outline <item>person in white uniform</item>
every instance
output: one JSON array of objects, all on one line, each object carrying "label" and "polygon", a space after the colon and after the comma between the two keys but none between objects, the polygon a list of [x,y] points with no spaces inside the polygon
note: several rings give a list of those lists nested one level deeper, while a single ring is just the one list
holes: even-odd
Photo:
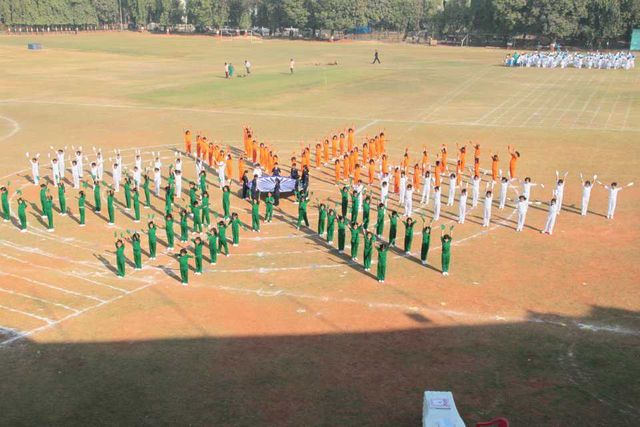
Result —
[{"label": "person in white uniform", "polygon": [[608,190],[609,194],[608,207],[607,215],[607,219],[614,219],[615,210],[617,205],[617,197],[618,193],[626,187],[629,187],[635,185],[632,181],[624,187],[618,186],[617,182],[612,182],[610,186],[604,185],[598,181],[598,183]]},{"label": "person in white uniform", "polygon": [[428,205],[430,196],[431,190],[434,180],[431,176],[430,171],[426,170],[423,176],[423,183],[422,181],[423,186],[421,200],[421,205]]},{"label": "person in white uniform", "polygon": [[548,214],[544,229],[540,233],[552,235],[556,220],[558,206],[556,198],[552,198],[549,204]]},{"label": "person in white uniform", "polygon": [[580,179],[582,183],[582,188],[581,213],[582,216],[586,216],[588,212],[588,206],[589,204],[591,191],[595,182],[596,182],[597,176],[595,174],[591,180],[585,180],[581,172],[580,174]]}]

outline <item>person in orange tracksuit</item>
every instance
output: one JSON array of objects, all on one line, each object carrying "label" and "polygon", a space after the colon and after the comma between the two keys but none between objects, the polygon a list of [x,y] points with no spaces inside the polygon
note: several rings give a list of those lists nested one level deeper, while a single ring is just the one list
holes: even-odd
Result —
[{"label": "person in orange tracksuit", "polygon": [[428,151],[425,146],[422,155],[421,166],[421,170],[424,171],[428,170],[429,164],[429,160]]},{"label": "person in orange tracksuit", "polygon": [[354,147],[354,142],[355,132],[353,128],[351,127],[350,127],[347,132],[347,142],[348,150],[351,151]]},{"label": "person in orange tracksuit", "polygon": [[210,167],[213,167],[213,155],[214,157],[215,147],[214,145],[211,141],[208,145],[207,151],[208,157],[208,163]]},{"label": "person in orange tracksuit", "polygon": [[440,160],[437,160],[435,164],[434,171],[434,187],[440,187],[441,185],[441,176],[442,170]]},{"label": "person in orange tracksuit", "polygon": [[464,170],[462,166],[462,162],[459,158],[457,161],[456,168],[456,183],[459,187],[462,181],[462,178]]},{"label": "person in orange tracksuit", "polygon": [[184,138],[185,150],[186,154],[191,154],[192,143],[192,139],[190,130],[187,129],[184,134]]},{"label": "person in orange tracksuit", "polygon": [[356,163],[358,158],[358,148],[354,146],[354,150],[350,152],[350,160],[349,175],[352,176],[354,172]]},{"label": "person in orange tracksuit", "polygon": [[349,170],[350,168],[350,164],[349,155],[345,153],[343,157],[343,178],[346,179],[350,176]]},{"label": "person in orange tracksuit", "polygon": [[368,165],[368,181],[369,185],[373,185],[374,184],[375,174],[375,161],[374,159],[370,159]]},{"label": "person in orange tracksuit", "polygon": [[474,158],[480,158],[480,145],[479,143],[475,144],[476,145],[470,143],[470,144],[474,149]]},{"label": "person in orange tracksuit", "polygon": [[307,147],[309,146],[305,147],[305,156],[304,158],[305,162],[304,164],[309,170],[311,166],[311,151],[309,147]]},{"label": "person in orange tracksuit", "polygon": [[251,153],[252,162],[255,164],[257,162],[257,158],[259,150],[259,146],[258,142],[254,139],[252,142],[252,155]]},{"label": "person in orange tracksuit", "polygon": [[196,158],[200,158],[201,146],[201,137],[200,135],[196,135],[195,147],[196,149]]},{"label": "person in orange tracksuit", "polygon": [[227,150],[226,163],[225,176],[228,177],[229,181],[233,180],[232,179],[232,167],[233,161],[230,149]]},{"label": "person in orange tracksuit", "polygon": [[372,138],[369,142],[368,147],[369,145],[369,158],[377,158],[377,156],[375,144],[373,139]]},{"label": "person in orange tracksuit", "polygon": [[441,151],[441,172],[443,172],[446,170],[447,166],[447,154],[448,154],[446,145],[444,144],[442,144]]},{"label": "person in orange tracksuit", "polygon": [[338,158],[336,158],[334,163],[335,173],[335,181],[337,186],[340,182],[341,178],[340,172],[341,174],[341,168],[340,159]]},{"label": "person in orange tracksuit", "polygon": [[339,151],[340,155],[345,154],[345,135],[344,133],[340,133],[339,138]]},{"label": "person in orange tracksuit", "polygon": [[368,143],[366,141],[363,145],[362,150],[362,164],[365,165],[368,163],[369,151]]},{"label": "person in orange tracksuit", "polygon": [[385,147],[386,141],[386,137],[384,133],[385,132],[380,132],[379,136],[380,144],[380,148],[379,153],[386,153],[386,145]]},{"label": "person in orange tracksuit", "polygon": [[354,167],[354,180],[356,183],[360,181],[361,167],[359,163],[356,163]]},{"label": "person in orange tracksuit", "polygon": [[337,135],[333,135],[331,141],[331,154],[333,159],[336,159],[337,157],[337,144],[338,142]]},{"label": "person in orange tracksuit", "polygon": [[499,158],[497,154],[491,154],[492,162],[492,178],[493,182],[498,180],[499,170]]},{"label": "person in orange tracksuit", "polygon": [[316,167],[318,168],[321,166],[322,162],[322,157],[321,151],[322,153],[322,147],[320,143],[317,143],[316,146],[316,151],[315,155],[316,159]]},{"label": "person in orange tracksuit", "polygon": [[326,165],[328,163],[329,159],[329,140],[325,138],[324,142],[323,143],[323,161]]},{"label": "person in orange tracksuit", "polygon": [[516,178],[516,163],[520,156],[520,153],[513,148],[512,146],[508,145],[508,150],[511,157],[509,165],[509,169],[510,177],[508,178],[512,179]]},{"label": "person in orange tracksuit", "polygon": [[372,143],[375,153],[375,158],[378,159],[382,154],[380,146],[380,139],[378,135],[377,135],[372,139]]},{"label": "person in orange tracksuit", "polygon": [[480,158],[478,157],[474,157],[474,166],[473,168],[474,172],[474,176],[480,176]]},{"label": "person in orange tracksuit", "polygon": [[245,157],[244,155],[240,155],[238,158],[238,181],[241,182],[242,182],[242,177],[244,173],[245,169],[245,165],[244,160],[245,162]]},{"label": "person in orange tracksuit", "polygon": [[408,148],[406,148],[400,165],[405,174],[408,173],[409,161],[409,159]]},{"label": "person in orange tracksuit", "polygon": [[393,175],[394,193],[399,193],[400,189],[400,175],[401,175],[400,171],[400,167],[395,167],[394,170]]},{"label": "person in orange tracksuit", "polygon": [[384,173],[388,173],[389,171],[388,161],[388,157],[386,154],[382,154],[382,166],[381,166],[383,174]]},{"label": "person in orange tracksuit", "polygon": [[466,147],[465,145],[459,146],[456,143],[456,147],[459,153],[458,156],[458,160],[460,161],[462,169],[464,169],[466,161]]},{"label": "person in orange tracksuit", "polygon": [[414,166],[413,171],[413,188],[416,192],[420,189],[420,185],[421,169],[420,165],[417,162]]}]

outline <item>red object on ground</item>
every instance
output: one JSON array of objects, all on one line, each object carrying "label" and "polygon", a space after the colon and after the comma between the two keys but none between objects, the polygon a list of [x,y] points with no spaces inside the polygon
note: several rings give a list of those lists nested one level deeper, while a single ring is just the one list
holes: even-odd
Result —
[{"label": "red object on ground", "polygon": [[476,423],[476,427],[509,427],[509,422],[506,418],[500,417],[499,418],[495,418],[489,421],[485,422]]}]

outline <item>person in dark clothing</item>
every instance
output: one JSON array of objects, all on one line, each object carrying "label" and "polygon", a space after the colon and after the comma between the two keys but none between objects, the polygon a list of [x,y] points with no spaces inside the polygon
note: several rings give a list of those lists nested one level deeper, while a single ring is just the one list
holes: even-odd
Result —
[{"label": "person in dark clothing", "polygon": [[377,63],[376,62],[380,64],[381,63],[379,59],[379,54],[377,48],[374,53],[374,59],[372,63],[373,64]]},{"label": "person in dark clothing", "polygon": [[253,180],[251,182],[251,198],[253,201],[258,200],[259,196],[258,186],[257,181],[257,176],[254,176]]},{"label": "person in dark clothing", "polygon": [[245,170],[242,176],[242,199],[247,200],[249,197],[249,185],[248,172]]},{"label": "person in dark clothing", "polygon": [[271,172],[272,172],[272,176],[277,176],[277,177],[281,176],[281,169],[279,167],[277,163],[274,166],[274,167]]},{"label": "person in dark clothing", "polygon": [[295,180],[295,184],[294,189],[295,192],[298,192],[299,186],[299,174],[297,168],[293,168],[291,171],[291,173],[290,177]]},{"label": "person in dark clothing", "polygon": [[275,206],[279,206],[280,194],[280,180],[278,179],[276,179],[275,183],[274,192],[273,190],[274,204]]},{"label": "person in dark clothing", "polygon": [[303,167],[302,175],[301,179],[302,183],[303,192],[307,192],[309,185],[309,181],[310,177],[309,170],[307,166]]}]

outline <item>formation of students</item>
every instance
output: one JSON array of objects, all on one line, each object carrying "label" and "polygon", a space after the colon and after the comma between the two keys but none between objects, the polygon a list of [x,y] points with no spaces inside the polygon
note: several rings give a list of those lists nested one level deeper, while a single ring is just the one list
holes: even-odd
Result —
[{"label": "formation of students", "polygon": [[[384,131],[357,144],[353,125],[317,143],[312,156],[312,145],[304,146],[290,157],[290,177],[296,180],[295,201],[298,211],[296,227],[309,226],[307,209],[310,198],[310,169],[333,168],[335,183],[340,190],[339,203],[332,207],[329,202],[317,201],[318,217],[317,232],[331,246],[337,233],[337,252],[344,253],[349,231],[351,260],[358,262],[360,241],[363,237],[363,269],[370,271],[374,249],[378,252],[377,280],[384,282],[386,274],[387,252],[396,246],[399,223],[404,226],[403,252],[410,256],[415,228],[413,200],[419,201],[421,208],[433,203],[432,218],[428,220],[422,215],[418,234],[422,236],[420,262],[427,265],[433,223],[440,219],[445,181],[448,188],[445,205],[452,207],[458,201],[457,222],[464,225],[468,208],[474,209],[483,197],[483,227],[490,227],[493,204],[502,210],[507,206],[508,192],[515,192],[514,207],[517,212],[517,233],[523,230],[534,187],[543,185],[517,175],[517,164],[521,153],[508,146],[508,173],[503,175],[498,153],[490,153],[491,166],[487,169],[480,168],[480,144],[472,143],[456,146],[454,159],[448,158],[448,148],[444,143],[432,157],[426,147],[413,163],[408,148],[394,163],[387,151]],[[215,143],[200,135],[193,139],[190,130],[184,132],[184,156],[194,163],[197,180],[189,182],[185,194],[189,202],[182,204],[184,162],[182,153],[176,150],[170,164],[164,166],[160,153],[151,153],[151,159],[145,164],[140,150],[135,150],[133,162],[127,166],[119,149],[106,160],[101,150],[93,148],[92,160],[85,156],[81,147],[60,148],[49,154],[50,173],[48,181],[40,176],[40,154],[28,155],[33,181],[39,188],[41,214],[48,232],[54,232],[54,206],[62,217],[69,212],[65,181],[70,182],[77,195],[77,222],[82,228],[86,220],[86,191],[92,186],[94,212],[101,216],[102,202],[106,197],[108,225],[116,224],[116,198],[121,189],[124,194],[124,211],[133,210],[133,223],[141,222],[141,208],[158,210],[152,206],[152,189],[156,198],[164,201],[163,218],[167,252],[173,254],[178,226],[180,243],[193,245],[192,256],[184,246],[176,253],[183,285],[188,283],[189,259],[194,258],[195,274],[201,274],[204,259],[203,250],[207,246],[210,264],[216,265],[218,253],[230,256],[226,229],[231,227],[231,241],[234,247],[240,243],[240,230],[245,228],[237,212],[231,212],[231,188],[234,172],[241,187],[241,198],[250,204],[252,232],[260,232],[260,221],[272,222],[274,208],[280,205],[280,195],[277,187],[262,200],[255,181],[264,174],[280,176],[282,172],[274,147],[256,140],[251,128],[245,126],[242,131],[244,151],[233,154],[230,147]],[[614,218],[618,194],[624,187],[615,182],[605,186],[595,177],[580,176],[582,191],[581,215],[588,215],[592,187],[602,185],[609,193],[608,218]],[[125,242],[131,243],[135,268],[142,268],[140,231],[120,235],[116,242],[116,263],[118,278],[125,275]],[[556,172],[555,183],[546,221],[541,231],[551,235],[563,205],[564,189],[568,174]],[[441,226],[441,272],[448,276],[450,262],[453,227]],[[223,213],[217,214],[211,207],[208,173],[217,173]],[[150,214],[145,229],[150,259],[156,258],[158,225]],[[0,205],[4,222],[12,219],[8,184],[0,188]],[[20,192],[17,202],[17,216],[20,231],[27,231],[27,202]],[[111,185],[105,182],[104,162],[111,163]],[[466,165],[467,150],[473,153],[473,165]],[[383,236],[386,221],[390,223],[387,240]],[[57,205],[47,182],[51,182],[57,197]],[[498,197],[494,203],[494,187],[499,184]],[[265,207],[264,217],[259,213],[262,203]],[[372,217],[372,206],[376,211],[375,222]],[[397,211],[391,208],[390,203],[398,205]],[[480,186],[485,182],[483,196]],[[361,164],[368,165],[364,173]],[[163,184],[163,171],[167,177]]]},{"label": "formation of students", "polygon": [[630,52],[617,52],[613,53],[595,52],[579,52],[571,53],[567,51],[547,52],[538,52],[533,52],[520,54],[516,52],[512,55],[507,55],[504,62],[505,66],[512,67],[564,68],[571,67],[575,68],[598,69],[623,69],[628,70],[635,67],[635,55]]}]

